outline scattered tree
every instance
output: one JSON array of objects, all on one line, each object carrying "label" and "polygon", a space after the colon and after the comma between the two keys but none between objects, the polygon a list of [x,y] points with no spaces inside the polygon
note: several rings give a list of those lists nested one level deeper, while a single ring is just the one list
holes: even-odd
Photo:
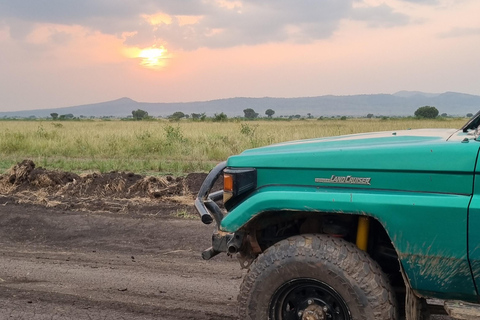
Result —
[{"label": "scattered tree", "polygon": [[468,113],[467,112],[466,117],[470,118],[474,116],[473,115],[472,113]]},{"label": "scattered tree", "polygon": [[248,108],[243,110],[245,118],[250,119],[252,119],[257,118],[258,114],[259,113],[256,113],[252,108]]},{"label": "scattered tree", "polygon": [[442,112],[441,117],[446,117],[449,115],[447,113],[443,113]]},{"label": "scattered tree", "polygon": [[195,113],[191,113],[191,116],[193,120],[199,120],[201,115],[202,114]]},{"label": "scattered tree", "polygon": [[66,114],[62,115],[59,115],[58,120],[62,120],[73,119],[74,117],[74,115],[72,114]]},{"label": "scattered tree", "polygon": [[206,117],[206,114],[204,113],[192,113],[191,116],[194,121],[197,120],[199,120],[204,121]]},{"label": "scattered tree", "polygon": [[343,116],[339,119],[342,120],[347,120],[347,117],[345,116]]},{"label": "scattered tree", "polygon": [[185,114],[183,112],[179,111],[175,112],[174,112],[169,118],[173,120],[179,120],[184,117],[185,117]]},{"label": "scattered tree", "polygon": [[138,109],[133,111],[132,110],[132,114],[133,118],[137,120],[141,120],[147,117],[148,117],[148,112],[145,111],[140,109]]},{"label": "scattered tree", "polygon": [[271,118],[275,113],[275,111],[271,109],[267,109],[265,112],[265,114],[269,117],[267,118]]},{"label": "scattered tree", "polygon": [[370,113],[369,114],[368,113],[366,117],[369,119],[373,118],[374,115]]},{"label": "scattered tree", "polygon": [[216,122],[222,122],[227,121],[227,117],[228,118],[226,114],[222,112],[219,114],[215,114],[213,118],[213,121]]},{"label": "scattered tree", "polygon": [[51,113],[50,116],[51,116],[53,120],[57,120],[59,115],[57,114],[59,113]]},{"label": "scattered tree", "polygon": [[414,114],[417,117],[423,118],[427,118],[432,119],[437,117],[439,113],[438,109],[432,106],[424,106],[417,109]]}]

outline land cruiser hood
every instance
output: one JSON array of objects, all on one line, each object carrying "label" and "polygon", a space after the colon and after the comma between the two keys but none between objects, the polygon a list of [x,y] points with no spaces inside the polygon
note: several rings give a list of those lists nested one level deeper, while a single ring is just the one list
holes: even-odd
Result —
[{"label": "land cruiser hood", "polygon": [[401,171],[405,170],[473,172],[477,152],[471,150],[474,148],[478,149],[479,142],[474,140],[462,141],[465,137],[461,131],[454,129],[420,129],[359,134],[288,142],[244,151],[241,155],[231,156],[226,164],[231,167],[279,168],[299,168],[312,169],[317,168],[355,170],[390,170]]}]

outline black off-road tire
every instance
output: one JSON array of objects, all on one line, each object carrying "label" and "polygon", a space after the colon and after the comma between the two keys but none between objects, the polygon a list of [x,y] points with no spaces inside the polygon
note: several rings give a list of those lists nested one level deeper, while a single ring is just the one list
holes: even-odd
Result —
[{"label": "black off-road tire", "polygon": [[316,234],[295,236],[282,241],[269,248],[254,261],[243,281],[238,298],[239,306],[239,319],[260,320],[268,320],[303,319],[298,314],[303,312],[307,304],[319,305],[328,311],[327,319],[336,320],[340,319],[357,320],[396,320],[397,316],[394,293],[380,267],[364,252],[345,240],[324,235]]}]

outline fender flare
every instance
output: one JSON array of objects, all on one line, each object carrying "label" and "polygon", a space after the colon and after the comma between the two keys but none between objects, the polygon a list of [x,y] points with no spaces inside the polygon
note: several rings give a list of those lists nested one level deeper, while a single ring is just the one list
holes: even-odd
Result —
[{"label": "fender flare", "polygon": [[476,291],[471,278],[471,273],[467,257],[466,239],[467,209],[471,196],[465,195],[413,192],[356,188],[325,188],[302,186],[285,186],[274,185],[262,187],[258,189],[227,214],[221,222],[219,230],[226,232],[234,232],[246,225],[251,220],[265,212],[279,211],[324,212],[371,216],[383,226],[391,240],[413,289],[422,295],[443,298],[452,297],[448,294],[462,291],[462,297],[476,298]]}]

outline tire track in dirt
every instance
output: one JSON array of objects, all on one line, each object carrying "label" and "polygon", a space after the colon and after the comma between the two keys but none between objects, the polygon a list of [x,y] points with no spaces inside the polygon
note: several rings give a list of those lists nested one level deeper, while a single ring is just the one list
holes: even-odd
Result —
[{"label": "tire track in dirt", "polygon": [[[212,261],[201,261],[200,250],[208,245],[211,229],[197,221],[170,219],[147,216],[114,216],[86,213],[74,213],[31,206],[6,204],[0,207],[0,319],[123,319],[215,319],[236,318],[236,298],[242,273],[236,260],[225,257]],[[54,230],[50,236],[44,235],[48,229]],[[14,228],[20,221],[22,227]],[[83,231],[83,238],[77,235]]]},{"label": "tire track in dirt", "polygon": [[[195,319],[217,319],[235,316],[235,298],[238,290],[239,278],[237,265],[230,263],[222,264],[222,269],[219,277],[203,272],[191,272],[199,267],[205,267],[190,253],[183,256],[169,256],[170,263],[157,263],[153,256],[139,256],[136,264],[130,261],[127,255],[108,256],[103,253],[93,255],[91,259],[85,259],[86,253],[59,253],[44,251],[40,255],[36,252],[23,251],[21,255],[15,254],[10,255],[2,253],[0,278],[4,281],[0,284],[7,292],[26,295],[25,305],[32,308],[36,305],[54,304],[70,310],[70,317],[75,318],[78,306],[91,308],[106,309],[114,314],[120,309],[157,318],[176,319],[180,316]],[[5,294],[0,297],[6,298]]]}]

